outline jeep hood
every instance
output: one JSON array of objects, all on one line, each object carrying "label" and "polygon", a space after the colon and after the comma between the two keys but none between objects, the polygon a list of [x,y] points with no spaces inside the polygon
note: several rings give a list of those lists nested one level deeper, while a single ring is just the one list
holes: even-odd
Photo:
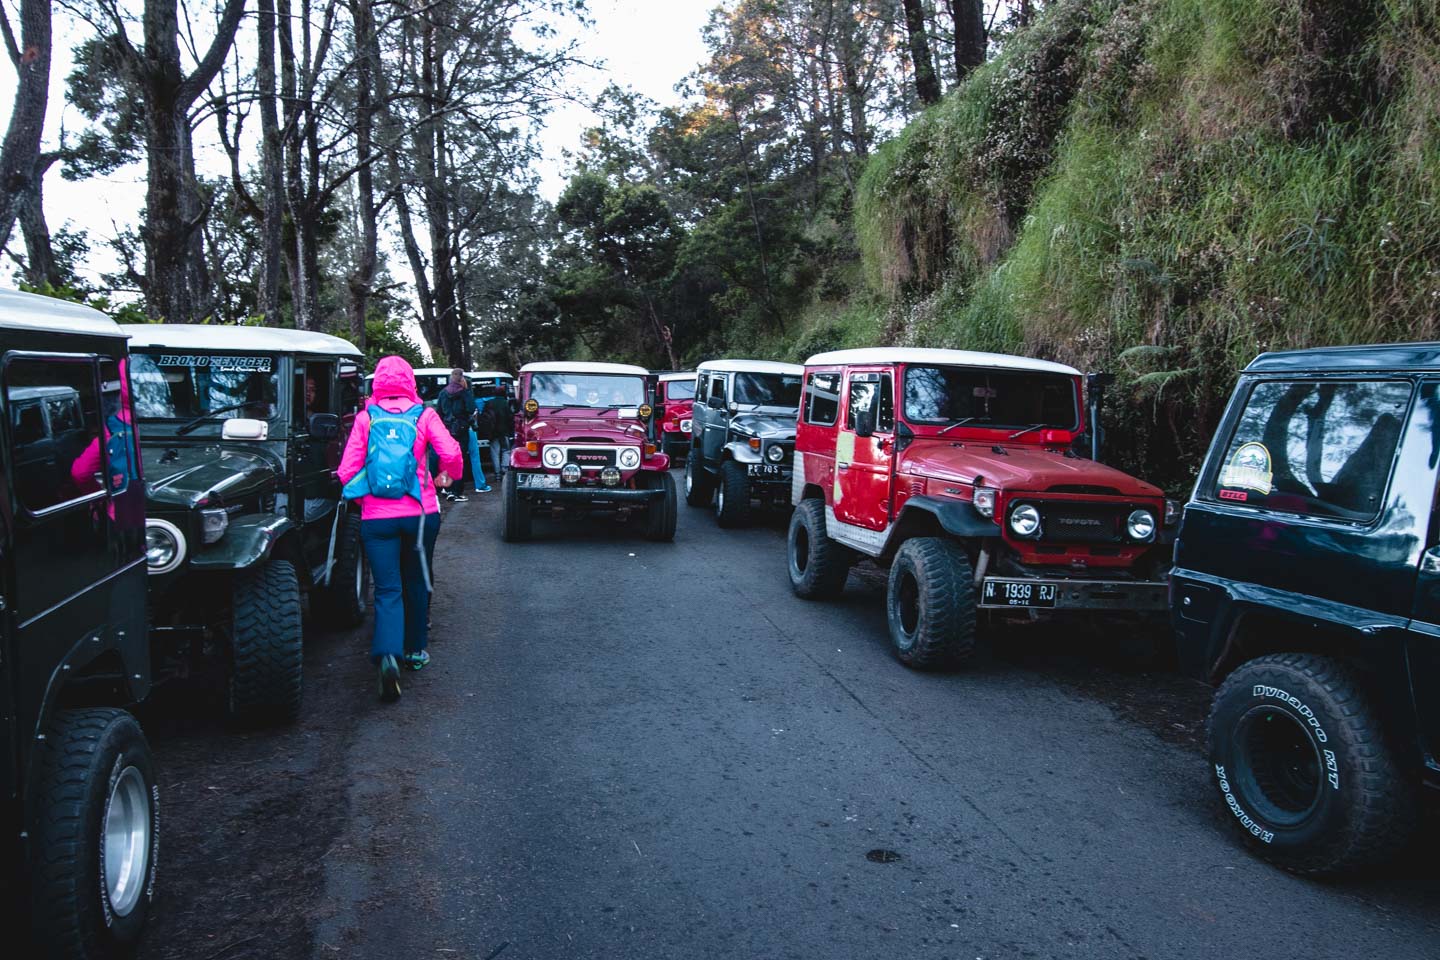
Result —
[{"label": "jeep hood", "polygon": [[212,443],[178,444],[162,442],[142,446],[142,459],[148,499],[151,503],[193,509],[209,498],[228,504],[236,502],[254,493],[274,488],[282,470],[274,460],[259,450]]},{"label": "jeep hood", "polygon": [[967,484],[979,477],[988,486],[1011,492],[1038,493],[1063,488],[1104,488],[1119,496],[1160,498],[1164,495],[1160,489],[1104,464],[1036,446],[1005,444],[989,445],[982,443],[930,442],[921,440],[913,444],[901,457],[901,470],[914,475]]},{"label": "jeep hood", "polygon": [[593,416],[557,417],[553,415],[535,419],[526,424],[524,430],[524,438],[542,443],[552,442],[557,443],[586,442],[587,437],[593,442],[622,443],[640,443],[645,439],[646,431],[643,424],[635,420]]},{"label": "jeep hood", "polygon": [[796,413],[792,412],[788,414],[760,413],[739,413],[731,421],[731,428],[760,438],[772,440],[794,440],[796,432]]}]

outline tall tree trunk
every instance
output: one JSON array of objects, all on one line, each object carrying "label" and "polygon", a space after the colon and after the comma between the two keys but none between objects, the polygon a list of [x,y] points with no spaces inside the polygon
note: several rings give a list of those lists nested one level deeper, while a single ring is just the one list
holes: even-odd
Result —
[{"label": "tall tree trunk", "polygon": [[62,278],[58,274],[51,241],[51,235],[44,215],[43,204],[43,172],[37,172],[34,178],[32,188],[21,197],[18,213],[18,217],[27,252],[25,273],[26,281],[35,286],[60,287]]},{"label": "tall tree trunk", "polygon": [[20,0],[21,37],[17,44],[7,15],[0,11],[0,26],[3,30],[5,45],[17,73],[17,84],[6,135],[0,146],[0,248],[8,243],[19,208],[27,194],[35,190],[35,179],[47,108],[52,46],[51,0]]},{"label": "tall tree trunk", "polygon": [[922,0],[903,0],[911,58],[915,72],[915,84],[920,101],[927,106],[938,102],[941,97],[941,90],[932,59]]},{"label": "tall tree trunk", "polygon": [[962,81],[976,68],[984,64],[986,58],[987,34],[983,8],[983,0],[948,0],[954,28],[954,51],[957,83]]},{"label": "tall tree trunk", "polygon": [[293,26],[295,20],[290,0],[277,0],[280,81],[283,110],[283,165],[286,202],[290,223],[289,244],[284,252],[289,280],[295,327],[306,331],[315,327],[313,276],[309,271],[314,235],[306,193],[304,123],[300,94],[300,68]]},{"label": "tall tree trunk", "polygon": [[275,60],[275,41],[276,21],[275,0],[258,0],[258,60],[256,72],[262,133],[261,164],[264,196],[262,225],[259,303],[266,326],[281,326],[280,272],[282,264],[284,194],[283,147],[276,103],[277,95]]},{"label": "tall tree trunk", "polygon": [[441,112],[445,104],[445,72],[441,39],[431,10],[423,24],[421,81],[423,107],[428,117],[419,130],[419,160],[423,179],[421,184],[429,233],[431,261],[431,290],[435,322],[440,338],[440,345],[450,365],[463,365],[465,350],[461,342],[451,246],[452,220],[445,126]]},{"label": "tall tree trunk", "polygon": [[852,0],[844,0],[839,21],[839,37],[841,77],[849,110],[849,137],[854,154],[862,159],[868,156],[869,136],[866,112],[866,98],[861,79],[861,52],[856,34],[857,28],[856,15]]},{"label": "tall tree trunk", "polygon": [[[436,360],[443,349],[443,342],[435,317],[434,303],[428,279],[426,265],[414,231],[409,202],[403,188],[396,190],[395,201],[402,242],[416,286],[416,299],[420,307],[419,324],[429,352]],[[395,180],[399,182],[398,170],[395,170]],[[392,155],[392,171],[396,165]]]},{"label": "tall tree trunk", "polygon": [[357,175],[356,211],[360,229],[360,248],[356,264],[346,279],[348,296],[347,309],[349,330],[352,342],[363,352],[366,348],[366,326],[371,292],[378,266],[378,214],[375,197],[373,166],[369,161],[373,148],[376,85],[382,70],[371,0],[351,0],[350,8],[354,29],[357,54],[356,73],[357,100],[356,135],[356,161],[363,164]]}]

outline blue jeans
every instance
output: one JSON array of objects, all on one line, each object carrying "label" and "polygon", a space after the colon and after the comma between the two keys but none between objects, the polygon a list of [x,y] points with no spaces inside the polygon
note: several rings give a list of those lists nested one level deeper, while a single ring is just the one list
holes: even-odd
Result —
[{"label": "blue jeans", "polygon": [[474,483],[477,490],[483,489],[488,486],[483,469],[479,447],[479,442],[475,432],[471,431],[468,436],[468,452]]},{"label": "blue jeans", "polygon": [[431,588],[429,575],[440,524],[440,514],[424,514],[423,543],[421,539],[421,517],[415,516],[362,520],[361,537],[372,574],[374,618],[371,656],[374,661],[387,654],[396,656],[423,651],[428,643],[428,610]]},{"label": "blue jeans", "polygon": [[504,459],[506,451],[506,442],[499,438],[492,438],[489,442],[490,453],[495,476],[498,480],[504,474]]}]

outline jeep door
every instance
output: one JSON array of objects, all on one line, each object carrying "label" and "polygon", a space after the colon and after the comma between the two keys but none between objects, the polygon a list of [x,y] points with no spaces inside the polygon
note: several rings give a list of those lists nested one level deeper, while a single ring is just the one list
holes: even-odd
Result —
[{"label": "jeep door", "polygon": [[839,422],[842,373],[838,370],[807,370],[797,425],[795,466],[798,475],[803,469],[803,476],[795,486],[793,495],[797,497],[805,485],[818,485],[829,503],[834,494],[836,437]]},{"label": "jeep door", "polygon": [[1428,518],[1426,546],[1418,567],[1414,607],[1407,647],[1410,680],[1420,736],[1430,763],[1432,776],[1440,778],[1440,480],[1437,476],[1437,462],[1440,458],[1440,380],[1423,381],[1407,441],[1429,454],[1427,479],[1433,492]]},{"label": "jeep door", "polygon": [[[893,480],[894,440],[894,405],[893,374],[886,368],[851,368],[847,375],[844,393],[844,419],[836,436],[835,468],[836,472],[834,506],[837,519],[872,530],[883,530],[889,523]],[[874,433],[869,436],[858,436],[857,420],[863,412],[874,415]]]},{"label": "jeep door", "polygon": [[[720,373],[711,373],[703,402],[697,397],[696,412],[701,414],[703,425],[702,436],[694,437],[694,442],[701,444],[703,460],[706,464],[718,467],[728,431],[729,417],[727,406],[728,402],[728,376]],[[702,426],[699,419],[691,426]]]}]

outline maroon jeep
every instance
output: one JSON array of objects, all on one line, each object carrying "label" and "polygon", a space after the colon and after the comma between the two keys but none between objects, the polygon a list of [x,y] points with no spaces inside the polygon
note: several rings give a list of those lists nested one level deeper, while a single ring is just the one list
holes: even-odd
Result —
[{"label": "maroon jeep", "polygon": [[534,513],[545,510],[553,514],[604,512],[621,516],[644,515],[648,540],[673,541],[677,517],[677,496],[667,457],[646,437],[651,411],[647,389],[648,371],[638,366],[587,362],[544,362],[527,364],[520,370],[519,393],[522,411],[509,467],[502,481],[501,536],[507,543],[529,539]]},{"label": "maroon jeep", "polygon": [[978,611],[1127,611],[1159,614],[1167,609],[1166,563],[1177,510],[1156,487],[1076,453],[1073,448],[1086,429],[1080,373],[1064,365],[1012,356],[949,350],[878,348],[824,353],[808,359],[797,434],[788,547],[791,589],[805,599],[837,594],[844,586],[850,566],[865,556],[889,567],[887,602],[889,628],[895,654],[907,666],[922,667],[963,661],[974,649]]}]

